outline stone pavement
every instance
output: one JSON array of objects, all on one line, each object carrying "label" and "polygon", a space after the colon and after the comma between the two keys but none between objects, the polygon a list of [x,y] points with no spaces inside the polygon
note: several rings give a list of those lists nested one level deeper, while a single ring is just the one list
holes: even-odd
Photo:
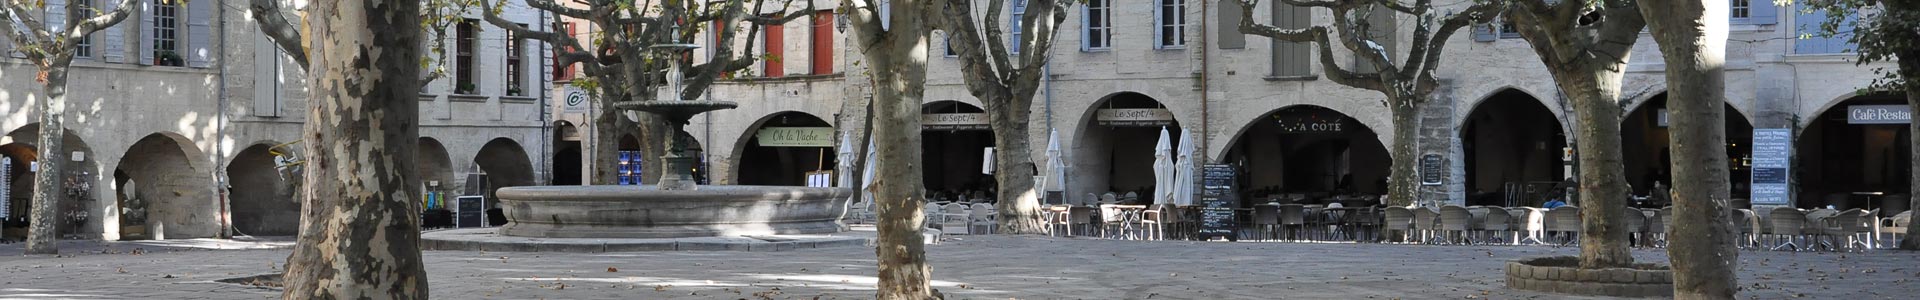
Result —
[{"label": "stone pavement", "polygon": [[[937,288],[954,299],[1453,299],[1573,298],[1503,288],[1502,263],[1520,257],[1574,254],[1578,248],[1475,246],[1115,241],[1022,236],[963,236],[928,248]],[[870,299],[874,279],[873,248],[858,246],[771,252],[654,252],[593,254],[425,251],[434,299]],[[153,244],[74,242],[62,249],[73,257],[18,257],[19,244],[0,245],[0,282],[0,298],[40,298],[275,299],[278,291],[216,283],[212,280],[280,271],[288,250],[213,250]],[[1909,299],[1920,291],[1920,253],[1885,251],[1869,253],[1791,253],[1762,251],[1741,253],[1742,299]],[[1666,262],[1663,251],[1635,251],[1641,261]],[[209,242],[193,240],[181,244],[204,245]]]}]

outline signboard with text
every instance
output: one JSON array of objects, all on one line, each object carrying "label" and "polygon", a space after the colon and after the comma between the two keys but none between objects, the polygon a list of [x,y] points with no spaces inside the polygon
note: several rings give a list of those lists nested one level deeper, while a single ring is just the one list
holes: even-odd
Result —
[{"label": "signboard with text", "polygon": [[1442,176],[1445,171],[1445,166],[1441,156],[1437,154],[1425,154],[1420,160],[1420,176],[1422,185],[1440,185],[1444,183]]},{"label": "signboard with text", "polygon": [[1911,122],[1911,108],[1906,105],[1853,105],[1847,107],[1848,119],[1848,124],[1907,124]]},{"label": "signboard with text", "polygon": [[759,145],[765,147],[832,147],[834,133],[832,127],[768,127],[760,130],[756,136]]},{"label": "signboard with text", "polygon": [[1753,133],[1751,179],[1751,204],[1756,205],[1789,205],[1790,193],[1789,187],[1792,138],[1792,129],[1778,128],[1757,128]]},{"label": "signboard with text", "polygon": [[944,113],[942,114],[922,114],[922,124],[924,129],[931,130],[984,130],[989,129],[987,115],[984,113]]},{"label": "signboard with text", "polygon": [[1202,167],[1202,193],[1200,198],[1201,214],[1201,227],[1198,233],[1204,238],[1215,236],[1224,236],[1234,240],[1235,214],[1236,210],[1239,206],[1235,190],[1237,170],[1231,165],[1221,164],[1209,164]]},{"label": "signboard with text", "polygon": [[1171,125],[1174,119],[1172,114],[1169,110],[1162,108],[1151,108],[1147,109],[1101,109],[1096,111],[1096,119],[1100,125],[1107,126],[1162,126]]}]

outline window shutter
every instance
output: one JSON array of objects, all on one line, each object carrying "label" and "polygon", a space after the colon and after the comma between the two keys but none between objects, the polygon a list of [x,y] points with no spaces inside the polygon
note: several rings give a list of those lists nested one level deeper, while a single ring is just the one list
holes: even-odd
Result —
[{"label": "window shutter", "polygon": [[164,1],[162,0],[149,0],[145,1],[140,1],[138,9],[140,13],[136,28],[138,36],[137,58],[136,63],[142,65],[153,65],[155,61],[153,27],[153,17],[154,1]]},{"label": "window shutter", "polygon": [[[1273,75],[1280,76],[1311,76],[1311,43],[1281,41],[1277,39],[1271,39],[1273,51]],[[1275,1],[1270,9],[1272,24],[1284,29],[1299,29],[1309,27],[1311,16],[1311,11],[1305,8],[1290,5]]]},{"label": "window shutter", "polygon": [[[0,38],[0,40],[6,40],[4,41],[0,41],[0,45],[4,45],[4,47],[0,47],[0,51],[5,51],[7,56],[18,58],[23,58],[25,57],[24,53],[19,51],[18,45],[13,42],[10,37]],[[8,29],[17,28],[27,28],[24,24],[16,19],[10,22],[14,23]]]},{"label": "window shutter", "polygon": [[1090,40],[1094,33],[1092,31],[1092,24],[1089,15],[1088,5],[1077,5],[1081,8],[1079,9],[1080,21],[1080,30],[1081,36],[1079,40],[1080,50],[1084,52],[1091,50]]},{"label": "window shutter", "polygon": [[1163,5],[1160,3],[1167,0],[1151,0],[1153,16],[1153,39],[1151,43],[1154,49],[1162,49],[1166,48],[1162,44],[1165,27],[1163,25],[1162,15]]},{"label": "window shutter", "polygon": [[[104,49],[101,56],[106,62],[113,63],[125,63],[124,50],[124,31],[128,26],[117,26],[103,29],[97,33],[104,33]],[[111,11],[116,9],[119,1],[107,0],[102,1],[101,11]],[[124,20],[121,24],[132,22],[136,22],[139,20]]]},{"label": "window shutter", "polygon": [[260,117],[279,117],[278,96],[280,88],[279,52],[277,46],[263,33],[254,31],[255,40],[253,49],[254,55],[254,72],[252,80],[254,84],[253,115]]},{"label": "window shutter", "polygon": [[60,35],[66,23],[66,0],[45,0],[45,18],[42,22],[48,27],[47,29],[53,34]]},{"label": "window shutter", "polygon": [[1495,29],[1497,25],[1493,24],[1478,24],[1473,26],[1472,31],[1472,40],[1476,42],[1491,42],[1497,40],[1498,36]]},{"label": "window shutter", "polygon": [[1754,0],[1749,1],[1750,9],[1749,16],[1745,24],[1764,25],[1778,24],[1779,17],[1778,12],[1779,10],[1772,0]]},{"label": "window shutter", "polygon": [[187,53],[185,54],[188,66],[195,68],[208,68],[216,55],[211,48],[212,31],[210,22],[214,17],[211,6],[218,1],[200,0],[188,1],[185,5],[188,12],[186,14],[187,26],[185,35],[188,40],[186,44]]},{"label": "window shutter", "polygon": [[1244,49],[1246,44],[1245,36],[1239,29],[1244,9],[1241,2],[1237,0],[1220,0],[1221,4],[1217,10],[1218,30],[1218,45],[1220,49]]}]

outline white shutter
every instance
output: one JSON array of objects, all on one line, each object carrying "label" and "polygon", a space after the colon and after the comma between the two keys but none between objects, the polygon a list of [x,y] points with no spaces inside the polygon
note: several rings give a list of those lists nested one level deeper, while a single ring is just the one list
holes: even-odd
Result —
[{"label": "white shutter", "polygon": [[186,36],[187,41],[185,45],[186,53],[182,54],[187,61],[187,65],[194,68],[208,68],[216,55],[210,45],[212,37],[211,20],[215,18],[212,6],[217,0],[197,0],[195,1],[187,1],[185,5],[188,12],[184,15],[187,21]]},{"label": "white shutter", "polygon": [[153,2],[158,0],[144,0],[139,2],[139,18],[136,24],[138,48],[136,48],[137,56],[136,63],[142,65],[153,65],[155,61],[153,27]]},{"label": "white shutter", "polygon": [[66,0],[45,0],[45,18],[43,23],[47,26],[51,34],[60,35],[63,30],[66,23]]},{"label": "white shutter", "polygon": [[1152,41],[1153,49],[1164,49],[1163,40],[1164,30],[1163,21],[1161,17],[1164,6],[1160,2],[1166,0],[1151,0],[1153,20],[1153,39]]},{"label": "white shutter", "polygon": [[[121,26],[117,23],[116,26],[103,29],[101,32],[105,34],[104,49],[102,57],[106,62],[113,63],[125,63],[124,50],[124,32],[128,26]],[[118,8],[119,1],[111,0],[102,0],[103,4],[101,11],[112,11]],[[138,23],[139,20],[128,20],[120,23],[124,24],[129,22]]]},{"label": "white shutter", "polygon": [[255,31],[254,54],[254,75],[252,79],[254,84],[253,115],[260,117],[280,117],[279,111],[280,69],[278,47],[263,33]]},{"label": "white shutter", "polygon": [[1081,26],[1080,31],[1081,35],[1080,39],[1080,50],[1084,52],[1091,50],[1090,39],[1093,36],[1091,28],[1091,22],[1089,15],[1088,5],[1082,4],[1084,5],[1079,5],[1080,24]]}]

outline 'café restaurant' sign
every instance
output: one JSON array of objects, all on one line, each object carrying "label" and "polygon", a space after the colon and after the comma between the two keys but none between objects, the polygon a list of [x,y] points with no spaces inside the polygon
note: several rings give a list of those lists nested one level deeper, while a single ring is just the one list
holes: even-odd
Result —
[{"label": "'caf\u00e9 restaurant' sign", "polygon": [[1849,124],[1908,124],[1911,120],[1911,109],[1906,105],[1854,105],[1848,107],[1848,120]]},{"label": "'caf\u00e9 restaurant' sign", "polygon": [[985,113],[945,113],[943,114],[922,114],[922,120],[923,129],[930,130],[983,130],[988,129],[988,121]]},{"label": "'caf\u00e9 restaurant' sign", "polygon": [[768,127],[760,130],[756,135],[759,145],[765,147],[832,147],[834,132],[832,127]]},{"label": "'caf\u00e9 restaurant' sign", "polygon": [[1171,112],[1163,108],[1152,108],[1150,109],[1101,109],[1096,111],[1096,119],[1099,125],[1110,126],[1164,126],[1171,125],[1174,119]]}]

